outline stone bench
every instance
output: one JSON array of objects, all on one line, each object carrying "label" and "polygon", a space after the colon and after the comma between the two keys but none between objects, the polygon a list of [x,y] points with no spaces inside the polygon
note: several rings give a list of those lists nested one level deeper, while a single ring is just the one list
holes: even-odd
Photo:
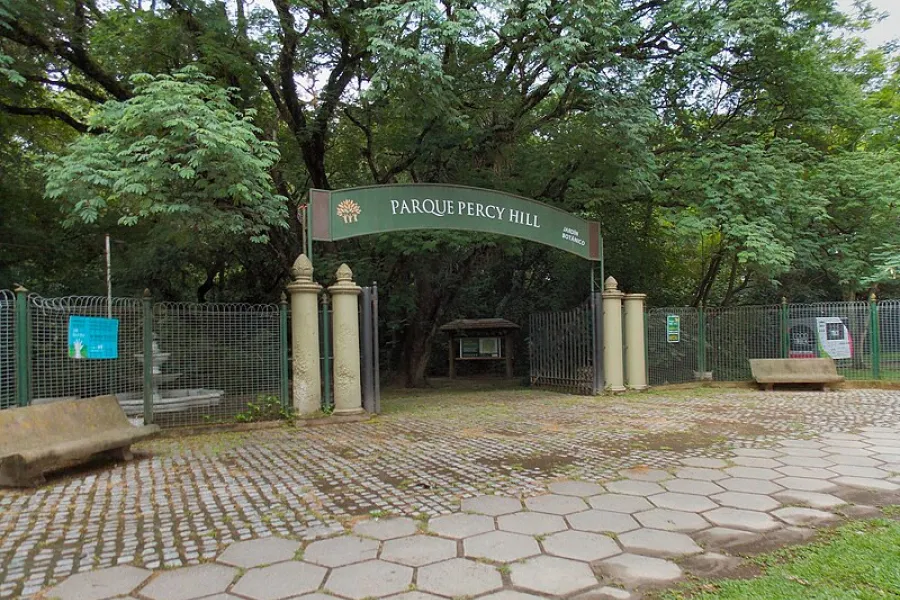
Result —
[{"label": "stone bench", "polygon": [[756,382],[770,392],[776,384],[811,384],[820,385],[823,390],[830,384],[844,382],[844,377],[838,375],[834,361],[829,358],[800,358],[796,359],[749,359],[752,375]]},{"label": "stone bench", "polygon": [[136,427],[129,422],[114,395],[85,399],[69,400],[25,407],[0,410],[0,486],[13,487],[27,487],[44,483],[44,473],[83,462],[95,455],[102,454],[124,460],[131,460],[130,445],[158,433],[159,427],[155,425]]}]

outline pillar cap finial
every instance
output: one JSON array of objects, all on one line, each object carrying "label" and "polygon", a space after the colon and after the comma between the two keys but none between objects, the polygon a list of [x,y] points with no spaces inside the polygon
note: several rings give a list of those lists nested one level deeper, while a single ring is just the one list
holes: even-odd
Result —
[{"label": "pillar cap finial", "polygon": [[348,265],[344,262],[338,269],[336,273],[336,277],[338,282],[351,282],[353,277],[352,271]]},{"label": "pillar cap finial", "polygon": [[295,281],[302,282],[312,282],[313,268],[311,261],[305,254],[300,254],[294,262],[291,269],[291,275]]},{"label": "pillar cap finial", "polygon": [[604,285],[604,289],[608,291],[617,290],[618,288],[618,282],[613,276],[609,276],[605,281]]}]

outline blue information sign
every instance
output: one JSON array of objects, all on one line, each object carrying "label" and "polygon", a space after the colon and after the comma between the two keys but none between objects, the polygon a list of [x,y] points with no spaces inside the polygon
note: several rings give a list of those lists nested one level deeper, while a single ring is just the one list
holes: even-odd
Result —
[{"label": "blue information sign", "polygon": [[118,359],[118,319],[90,317],[70,316],[68,328],[68,354],[70,358],[81,359]]}]

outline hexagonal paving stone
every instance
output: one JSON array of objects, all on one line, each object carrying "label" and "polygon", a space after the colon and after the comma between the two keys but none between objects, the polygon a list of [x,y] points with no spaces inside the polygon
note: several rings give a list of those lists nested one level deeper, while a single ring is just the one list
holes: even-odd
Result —
[{"label": "hexagonal paving stone", "polygon": [[594,509],[626,513],[630,514],[636,512],[653,508],[653,505],[643,497],[617,494],[604,494],[588,498],[588,502]]},{"label": "hexagonal paving stone", "polygon": [[306,548],[303,556],[304,560],[310,562],[328,567],[338,567],[375,558],[380,544],[374,540],[361,538],[354,536],[343,536],[314,542]]},{"label": "hexagonal paving stone", "polygon": [[624,549],[629,552],[664,557],[672,557],[700,553],[704,550],[699,546],[687,535],[680,533],[644,528],[621,534],[618,538]]},{"label": "hexagonal paving stone", "polygon": [[585,501],[578,497],[558,495],[553,494],[527,498],[524,503],[528,509],[533,511],[553,514],[562,515],[583,511],[589,508]]},{"label": "hexagonal paving stone", "polygon": [[512,513],[522,510],[522,504],[518,499],[502,496],[487,495],[473,498],[464,499],[461,504],[461,510],[468,512],[479,513],[484,515],[495,516]]},{"label": "hexagonal paving stone", "polygon": [[457,553],[457,545],[456,541],[431,536],[418,535],[386,541],[383,545],[380,559],[395,562],[414,567],[418,567],[455,557]]},{"label": "hexagonal paving stone", "polygon": [[546,553],[566,558],[591,562],[619,554],[622,550],[614,540],[602,534],[592,533],[581,531],[565,531],[548,536],[543,542],[543,546]]},{"label": "hexagonal paving stone", "polygon": [[831,454],[838,454],[864,457],[876,454],[873,450],[865,448],[857,449],[852,449],[833,446],[829,446],[822,449],[825,452]]},{"label": "hexagonal paving stone", "polygon": [[786,476],[793,477],[808,478],[823,479],[827,479],[835,475],[827,469],[822,468],[810,467],[786,466],[778,469],[779,472]]},{"label": "hexagonal paving stone", "polygon": [[225,591],[238,573],[237,569],[216,564],[203,564],[195,566],[180,568],[159,573],[147,586],[142,589],[141,594],[153,600],[186,600],[206,596]]},{"label": "hexagonal paving stone", "polygon": [[542,553],[537,541],[531,536],[503,531],[494,531],[469,538],[464,540],[464,552],[466,556],[491,560],[497,562],[510,562]]},{"label": "hexagonal paving stone", "polygon": [[639,524],[629,514],[608,511],[594,510],[591,510],[567,516],[567,520],[573,529],[598,533],[603,532],[619,533],[638,528]]},{"label": "hexagonal paving stone", "polygon": [[385,596],[407,590],[412,581],[413,569],[409,567],[379,560],[371,560],[334,569],[326,581],[324,587],[333,593],[358,600],[365,598]]},{"label": "hexagonal paving stone", "polygon": [[460,513],[439,517],[431,520],[428,525],[430,531],[442,536],[456,539],[460,539],[474,535],[491,531],[495,529],[493,519],[487,516],[480,515],[458,514]]},{"label": "hexagonal paving stone", "polygon": [[773,468],[783,466],[782,460],[789,457],[782,457],[778,460],[766,458],[752,457],[746,457],[741,456],[734,458],[732,462],[736,465],[744,467],[767,468]]},{"label": "hexagonal paving stone", "polygon": [[688,479],[673,479],[660,484],[669,491],[680,493],[700,495],[711,495],[725,490],[717,484],[709,481],[705,481]]},{"label": "hexagonal paving stone", "polygon": [[498,517],[499,529],[529,535],[544,535],[567,529],[566,524],[562,517],[543,513],[521,512]]},{"label": "hexagonal paving stone", "polygon": [[831,480],[836,484],[844,486],[883,491],[895,491],[900,490],[900,485],[885,480],[859,477],[842,476]]},{"label": "hexagonal paving stone", "polygon": [[780,491],[785,488],[775,482],[758,479],[736,478],[729,478],[718,482],[719,485],[729,491],[748,493],[769,494]]},{"label": "hexagonal paving stone", "polygon": [[824,446],[823,443],[812,440],[798,440],[786,439],[778,442],[779,445],[790,448],[807,448],[818,449]]},{"label": "hexagonal paving stone", "polygon": [[663,470],[650,468],[644,466],[640,466],[620,471],[620,475],[628,479],[641,481],[658,482],[672,478],[672,475]]},{"label": "hexagonal paving stone", "polygon": [[[412,591],[390,597],[390,600],[441,600],[439,596],[434,595],[417,591]],[[333,597],[329,597],[329,600],[333,600]],[[301,598],[297,600],[304,600]]]},{"label": "hexagonal paving stone", "polygon": [[697,495],[685,494],[670,492],[655,495],[648,498],[653,504],[660,508],[665,508],[690,512],[701,512],[715,508],[716,504],[706,497]]},{"label": "hexagonal paving stone", "polygon": [[780,457],[779,462],[783,463],[783,466],[818,467],[828,467],[834,464],[830,459],[826,458],[795,456]]},{"label": "hexagonal paving stone", "polygon": [[417,577],[417,587],[422,590],[450,597],[475,596],[503,587],[500,573],[494,567],[469,560],[457,558],[420,568]]},{"label": "hexagonal paving stone", "polygon": [[597,484],[593,483],[578,481],[562,481],[549,484],[550,491],[554,493],[563,495],[585,497],[603,493],[604,491],[603,487]]},{"label": "hexagonal paving stone", "polygon": [[737,448],[732,450],[732,453],[738,456],[745,456],[765,458],[775,458],[781,456],[784,452],[767,449],[749,448]]},{"label": "hexagonal paving stone", "polygon": [[[786,455],[802,457],[823,457],[827,454],[823,448],[822,450],[809,448],[785,448]],[[783,457],[779,457],[779,459]]]},{"label": "hexagonal paving stone", "polygon": [[827,441],[830,447],[861,448],[865,448],[871,445],[871,443],[861,440],[836,440],[832,439]]},{"label": "hexagonal paving stone", "polygon": [[732,467],[725,469],[725,472],[732,477],[737,478],[754,479],[769,480],[776,479],[782,475],[776,470],[766,468],[750,467],[738,467]]},{"label": "hexagonal paving stone", "polygon": [[543,600],[543,597],[512,590],[502,590],[502,591],[490,594],[489,595],[480,597],[479,600]]},{"label": "hexagonal paving stone", "polygon": [[620,480],[612,482],[606,484],[607,490],[614,493],[641,496],[648,496],[665,491],[657,483],[632,480]]},{"label": "hexagonal paving stone", "polygon": [[229,565],[245,568],[249,568],[276,563],[292,559],[300,548],[302,543],[296,541],[275,537],[264,538],[233,543],[220,555],[217,561]]},{"label": "hexagonal paving stone", "polygon": [[798,526],[803,526],[822,523],[838,519],[835,514],[811,508],[797,507],[785,507],[774,511],[771,514],[791,525]]},{"label": "hexagonal paving stone", "polygon": [[840,454],[828,455],[828,460],[835,465],[867,466],[872,467],[876,467],[881,466],[882,462],[873,458]]},{"label": "hexagonal paving stone", "polygon": [[557,597],[562,596],[597,585],[598,582],[591,569],[587,564],[566,559],[548,556],[540,556],[512,565],[510,577],[514,586],[527,589]]},{"label": "hexagonal paving stone", "polygon": [[847,465],[836,465],[829,467],[829,470],[841,475],[859,477],[868,477],[877,479],[882,478],[886,478],[890,475],[888,471],[873,467],[867,467]]},{"label": "hexagonal paving stone", "polygon": [[769,496],[760,494],[753,494],[737,492],[727,492],[715,495],[710,498],[724,506],[743,509],[766,512],[779,507],[781,503]]},{"label": "hexagonal paving stone", "polygon": [[644,527],[668,531],[689,532],[700,530],[709,527],[709,523],[700,516],[694,513],[685,512],[665,509],[655,509],[650,511],[634,514],[635,517]]},{"label": "hexagonal paving stone", "polygon": [[770,531],[779,527],[778,522],[766,513],[730,508],[720,508],[703,514],[708,520],[716,525],[725,527],[759,532]]},{"label": "hexagonal paving stone", "polygon": [[836,485],[826,480],[800,477],[785,477],[774,481],[777,484],[789,489],[818,492],[827,492],[836,489]]},{"label": "hexagonal paving stone", "polygon": [[117,566],[104,569],[74,574],[45,593],[45,597],[63,600],[97,600],[127,594],[140,585],[153,574],[150,571],[131,566]]},{"label": "hexagonal paving stone", "polygon": [[760,534],[724,527],[715,527],[696,533],[693,537],[699,542],[705,545],[726,548],[751,542],[760,538]]},{"label": "hexagonal paving stone", "polygon": [[729,477],[723,470],[694,467],[686,467],[676,471],[676,477],[684,479],[693,479],[709,481],[715,481]]},{"label": "hexagonal paving stone", "polygon": [[418,530],[415,521],[406,517],[397,517],[399,518],[381,519],[375,519],[357,523],[353,528],[353,533],[365,537],[374,538],[380,540],[386,540],[403,537],[415,534]]},{"label": "hexagonal paving stone", "polygon": [[609,576],[621,582],[629,587],[649,583],[664,583],[678,579],[682,573],[681,569],[671,561],[627,553],[599,562],[601,570]]},{"label": "hexagonal paving stone", "polygon": [[322,567],[299,561],[288,561],[266,567],[252,569],[246,572],[232,589],[233,593],[259,600],[280,600],[315,591],[320,587],[328,570]]},{"label": "hexagonal paving stone", "polygon": [[785,490],[785,491],[774,495],[774,498],[786,504],[802,504],[813,508],[826,509],[834,508],[848,503],[835,495],[797,490]]},{"label": "hexagonal paving stone", "polygon": [[727,467],[728,463],[721,459],[701,457],[690,457],[678,461],[685,466],[718,469]]}]

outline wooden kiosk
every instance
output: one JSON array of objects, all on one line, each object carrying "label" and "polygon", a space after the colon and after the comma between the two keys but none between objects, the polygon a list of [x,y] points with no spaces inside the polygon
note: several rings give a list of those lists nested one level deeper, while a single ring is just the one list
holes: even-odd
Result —
[{"label": "wooden kiosk", "polygon": [[505,361],[505,374],[508,379],[513,378],[513,346],[512,333],[521,328],[516,324],[502,318],[491,318],[487,319],[460,319],[443,325],[440,329],[450,335],[448,350],[449,368],[450,380],[456,377],[456,361]]}]

